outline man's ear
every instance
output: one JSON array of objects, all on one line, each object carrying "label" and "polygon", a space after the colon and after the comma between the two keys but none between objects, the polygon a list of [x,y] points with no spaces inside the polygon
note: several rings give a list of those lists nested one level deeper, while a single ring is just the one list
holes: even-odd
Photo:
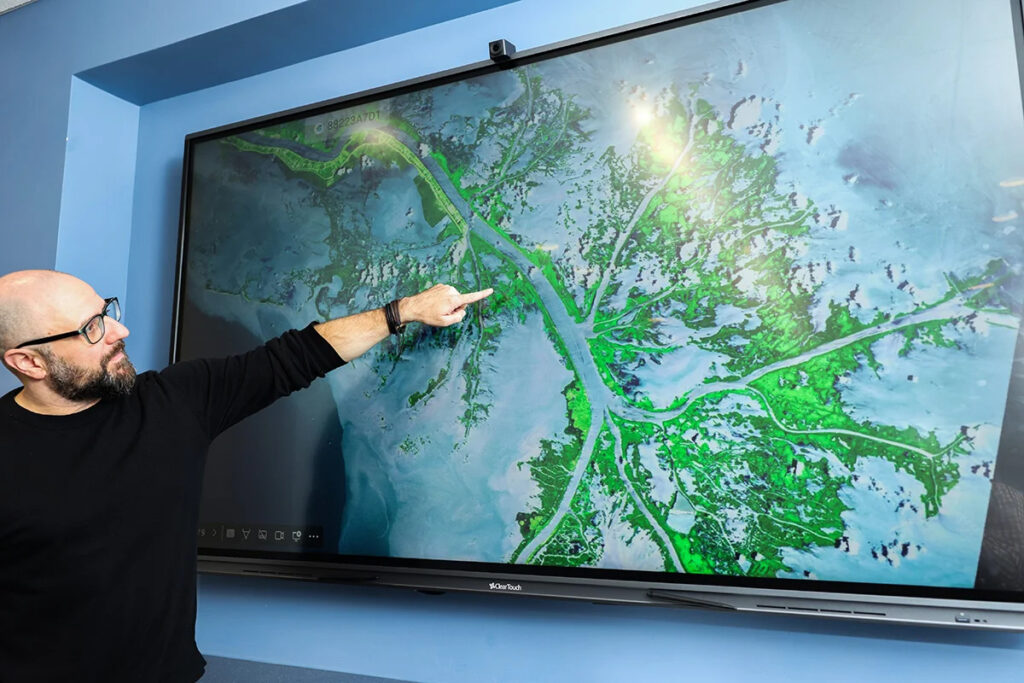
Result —
[{"label": "man's ear", "polygon": [[48,373],[48,369],[42,356],[37,352],[27,349],[8,349],[3,356],[3,360],[7,367],[17,374],[31,379],[40,380],[45,378]]}]

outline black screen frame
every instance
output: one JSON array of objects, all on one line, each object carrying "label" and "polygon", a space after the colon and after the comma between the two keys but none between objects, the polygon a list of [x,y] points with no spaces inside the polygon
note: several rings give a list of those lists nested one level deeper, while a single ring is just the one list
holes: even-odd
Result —
[{"label": "black screen frame", "polygon": [[[678,592],[684,605],[762,611],[814,613],[821,616],[932,623],[926,618],[893,616],[889,612],[800,608],[800,604],[843,602],[943,610],[943,617],[934,623],[1024,630],[1024,592],[815,580],[811,583],[798,583],[791,579],[763,578],[585,568],[574,568],[300,552],[254,551],[200,546],[199,569],[206,572],[412,587],[417,589],[515,593],[597,601],[660,604],[673,601],[663,593]],[[306,117],[517,67],[728,15],[784,2],[788,0],[725,0],[518,53],[508,60],[481,62],[189,134],[185,137],[171,330],[170,363],[180,359],[182,315],[187,278],[186,265],[189,243],[189,212],[193,147],[201,142]],[[1018,76],[1024,91],[1024,0],[1006,0],[1012,9]],[[1012,615],[1008,626],[948,619],[947,610],[984,609]],[[733,596],[792,601],[797,606],[764,604],[734,606],[720,601]],[[1015,349],[1015,366],[1024,362],[1024,327]],[[495,583],[515,582],[520,588],[493,588]]]}]

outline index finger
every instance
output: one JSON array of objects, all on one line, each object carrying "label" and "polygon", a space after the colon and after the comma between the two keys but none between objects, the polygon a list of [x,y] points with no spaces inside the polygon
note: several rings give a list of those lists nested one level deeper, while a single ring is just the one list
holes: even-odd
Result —
[{"label": "index finger", "polygon": [[493,288],[489,288],[473,292],[459,295],[459,305],[462,306],[469,304],[490,296],[494,292]]}]

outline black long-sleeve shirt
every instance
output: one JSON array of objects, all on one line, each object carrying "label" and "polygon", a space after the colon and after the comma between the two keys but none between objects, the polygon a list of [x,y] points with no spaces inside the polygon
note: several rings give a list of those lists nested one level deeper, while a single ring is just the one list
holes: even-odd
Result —
[{"label": "black long-sleeve shirt", "polygon": [[181,362],[158,372],[143,372],[128,397],[102,401],[84,411],[66,416],[46,416],[24,410],[14,400],[15,390],[0,398],[0,682],[45,681],[103,682],[128,681],[134,683],[196,681],[206,666],[194,643],[196,607],[196,536],[203,469],[209,444],[218,433],[281,397],[303,387],[343,363],[328,343],[311,327],[289,332],[246,354],[222,359]]}]

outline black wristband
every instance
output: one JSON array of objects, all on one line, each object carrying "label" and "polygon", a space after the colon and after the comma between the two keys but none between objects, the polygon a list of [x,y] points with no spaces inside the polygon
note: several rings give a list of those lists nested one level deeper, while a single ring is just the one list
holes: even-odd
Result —
[{"label": "black wristband", "polygon": [[388,328],[390,334],[401,334],[404,330],[405,325],[401,321],[399,310],[399,300],[395,299],[384,306],[383,308]]}]

